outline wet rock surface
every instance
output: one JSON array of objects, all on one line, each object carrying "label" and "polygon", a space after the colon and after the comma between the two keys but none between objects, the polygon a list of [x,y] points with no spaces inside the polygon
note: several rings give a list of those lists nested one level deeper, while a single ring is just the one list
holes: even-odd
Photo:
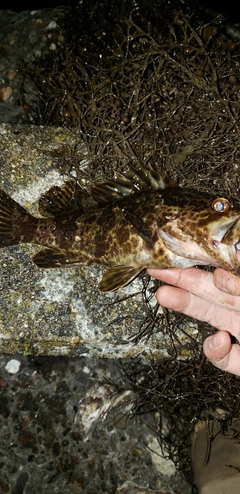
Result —
[{"label": "wet rock surface", "polygon": [[[190,493],[190,489],[176,472],[173,463],[159,457],[159,449],[154,453],[157,447],[153,416],[147,415],[133,417],[129,416],[129,402],[121,402],[104,420],[104,413],[94,422],[96,412],[95,387],[106,386],[105,378],[117,379],[118,372],[114,361],[97,359],[39,358],[1,355],[0,360],[0,492],[35,494],[50,491],[56,493],[83,493],[87,494],[116,493],[136,494],[140,492],[166,494]],[[105,402],[111,401],[110,388],[106,388]]]}]

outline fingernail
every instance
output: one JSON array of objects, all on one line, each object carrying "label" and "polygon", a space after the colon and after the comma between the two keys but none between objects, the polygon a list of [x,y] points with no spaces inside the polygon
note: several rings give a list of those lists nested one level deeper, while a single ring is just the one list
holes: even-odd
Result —
[{"label": "fingernail", "polygon": [[210,342],[210,347],[215,350],[219,348],[221,345],[221,335],[220,337],[219,333],[215,333],[211,338],[209,344]]},{"label": "fingernail", "polygon": [[216,281],[217,281],[217,285],[220,289],[222,291],[226,293],[234,294],[236,290],[236,286],[235,281],[232,277],[228,276],[223,276],[225,277],[218,277]]}]

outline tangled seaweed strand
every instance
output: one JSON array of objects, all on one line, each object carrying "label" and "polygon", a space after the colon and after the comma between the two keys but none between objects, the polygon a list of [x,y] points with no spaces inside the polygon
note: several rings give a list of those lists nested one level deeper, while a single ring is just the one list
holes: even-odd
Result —
[{"label": "tangled seaweed strand", "polygon": [[[51,59],[37,62],[31,71],[40,99],[41,122],[64,125],[73,129],[76,136],[75,152],[71,154],[71,166],[81,181],[84,166],[91,170],[94,181],[116,169],[124,170],[139,161],[144,164],[153,161],[171,173],[180,184],[200,187],[204,190],[211,188],[237,195],[239,184],[239,93],[238,82],[240,73],[238,45],[222,32],[220,19],[206,24],[196,16],[186,2],[185,13],[177,7],[177,1],[172,8],[167,2],[115,2],[106,2],[104,12],[100,3],[94,2],[86,7],[85,2],[70,14],[68,22],[68,38],[64,52],[53,53]],[[69,167],[68,159],[65,167]]]},{"label": "tangled seaweed strand", "polygon": [[[194,483],[190,460],[190,453],[191,435],[198,420],[205,420],[209,427],[209,444],[206,450],[206,464],[210,455],[212,439],[210,421],[216,421],[225,435],[230,427],[231,429],[232,418],[239,418],[240,402],[239,390],[240,378],[227,373],[223,374],[219,369],[215,368],[202,355],[195,357],[191,357],[185,360],[167,359],[161,361],[154,359],[149,364],[138,361],[123,362],[119,367],[120,380],[110,383],[116,390],[117,394],[130,389],[133,395],[129,398],[131,405],[127,413],[132,418],[133,416],[152,413],[155,421],[154,430],[158,437],[163,456],[173,461],[193,488],[193,492],[197,492]],[[122,407],[126,407],[126,402]]]}]

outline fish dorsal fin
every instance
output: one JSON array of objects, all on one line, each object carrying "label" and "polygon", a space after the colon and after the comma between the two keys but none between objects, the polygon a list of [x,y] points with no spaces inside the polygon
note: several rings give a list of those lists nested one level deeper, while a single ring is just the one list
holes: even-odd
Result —
[{"label": "fish dorsal fin", "polygon": [[106,204],[110,202],[115,201],[132,194],[146,190],[154,190],[163,189],[176,186],[176,184],[168,175],[162,176],[155,166],[149,164],[146,168],[140,162],[137,167],[129,169],[124,175],[117,170],[114,175],[114,179],[101,183],[99,183],[90,187],[89,191],[93,198],[100,204]]},{"label": "fish dorsal fin", "polygon": [[135,267],[131,266],[112,266],[105,272],[99,285],[100,291],[105,292],[111,292],[123,287],[132,281],[144,268],[140,266]]},{"label": "fish dorsal fin", "polygon": [[139,163],[137,167],[129,169],[124,175],[116,171],[114,175],[114,179],[101,183],[90,186],[87,190],[83,189],[76,181],[72,180],[67,181],[63,186],[53,186],[45,193],[41,197],[39,201],[39,212],[44,216],[53,217],[62,216],[76,212],[80,214],[85,212],[91,208],[101,207],[135,193],[147,190],[151,190],[163,189],[176,186],[176,185],[169,176],[163,177],[157,169],[152,165],[145,167]]},{"label": "fish dorsal fin", "polygon": [[150,164],[147,166],[143,166],[140,162],[137,167],[129,169],[125,176],[130,182],[134,184],[135,190],[140,191],[146,190],[153,189],[153,190],[164,189],[170,186],[173,186],[173,181],[167,175],[163,176],[157,169],[154,165]]},{"label": "fish dorsal fin", "polygon": [[91,207],[96,207],[97,203],[92,196],[73,180],[68,180],[62,187],[56,186],[51,187],[47,192],[42,195],[39,201],[39,212],[44,216],[49,216],[53,217],[58,216],[62,216],[76,212],[82,213]]}]

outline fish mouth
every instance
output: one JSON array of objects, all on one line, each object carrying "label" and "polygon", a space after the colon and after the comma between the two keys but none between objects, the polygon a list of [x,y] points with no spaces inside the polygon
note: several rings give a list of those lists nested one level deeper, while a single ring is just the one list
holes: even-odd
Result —
[{"label": "fish mouth", "polygon": [[233,222],[229,229],[227,228],[221,240],[220,241],[222,244],[234,246],[236,250],[240,251],[240,219],[238,216]]},{"label": "fish mouth", "polygon": [[213,241],[220,242],[223,244],[229,245],[233,245],[240,241],[240,216],[238,215],[228,219],[223,219],[222,223],[220,225],[218,221],[214,224],[214,228],[211,228],[212,232],[211,236]]},{"label": "fish mouth", "polygon": [[[162,230],[159,234],[161,239],[168,250],[169,261],[175,266],[188,267],[192,265],[211,265],[215,267],[222,267],[232,271],[236,274],[240,274],[240,217],[239,214],[231,218],[225,219],[219,224],[219,221],[215,222],[203,236],[202,241],[200,238],[196,239],[192,238],[188,235],[184,236],[182,231],[181,236],[172,231],[170,233]],[[181,266],[178,261],[181,257]]]},{"label": "fish mouth", "polygon": [[[224,233],[221,239],[216,239],[216,243],[217,243],[219,248],[225,248],[229,251],[230,257],[234,263],[239,263],[239,268],[237,268],[237,274],[240,274],[240,221],[239,214],[236,219],[232,218],[232,222],[230,222],[230,228],[229,226],[229,222],[222,227],[226,226],[225,227],[225,234],[224,232],[224,228],[220,229],[221,233]],[[213,241],[215,244],[214,240]]]}]

